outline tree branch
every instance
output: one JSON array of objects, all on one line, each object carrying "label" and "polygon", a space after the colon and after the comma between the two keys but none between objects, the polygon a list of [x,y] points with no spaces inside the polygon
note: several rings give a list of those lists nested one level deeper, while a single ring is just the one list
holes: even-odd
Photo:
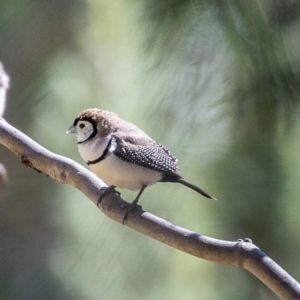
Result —
[{"label": "tree branch", "polygon": [[[7,91],[9,87],[9,80],[10,80],[9,76],[5,72],[3,64],[0,61],[0,116],[1,118],[4,114],[5,109],[6,105],[6,97]],[[6,184],[8,180],[7,175],[6,169],[5,169],[4,165],[0,163],[0,192],[2,189]]]},{"label": "tree branch", "polygon": [[[129,214],[125,225],[141,233],[191,255],[214,262],[237,267],[247,270],[256,276],[278,296],[282,299],[295,300],[300,298],[300,284],[248,239],[233,242],[215,239],[193,232],[170,223],[141,209],[136,209]],[[7,123],[4,119],[0,118],[0,143],[22,158],[21,159],[22,163],[34,169],[39,172],[43,173],[64,184],[70,184],[79,190],[96,204],[101,194],[100,189],[107,186],[92,173],[85,168],[71,160],[62,156],[52,153]],[[122,224],[122,222],[126,207],[126,202],[115,194],[106,194],[100,204],[101,211],[108,217]]]}]

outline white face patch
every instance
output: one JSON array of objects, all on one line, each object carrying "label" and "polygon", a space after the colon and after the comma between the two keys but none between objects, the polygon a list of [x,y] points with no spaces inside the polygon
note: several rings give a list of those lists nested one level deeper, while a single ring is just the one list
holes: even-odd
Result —
[{"label": "white face patch", "polygon": [[78,121],[78,122],[76,125],[76,132],[77,140],[80,144],[81,143],[89,139],[89,137],[93,134],[94,130],[93,126],[90,122],[86,121]]}]

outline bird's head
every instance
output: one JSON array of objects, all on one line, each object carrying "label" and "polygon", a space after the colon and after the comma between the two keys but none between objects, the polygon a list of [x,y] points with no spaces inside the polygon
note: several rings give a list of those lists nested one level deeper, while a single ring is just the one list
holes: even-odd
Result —
[{"label": "bird's head", "polygon": [[72,133],[76,134],[78,144],[81,144],[91,140],[98,134],[103,137],[106,136],[112,132],[115,125],[117,115],[111,112],[95,108],[91,108],[81,112],[75,119],[74,122],[67,131],[67,133]]}]

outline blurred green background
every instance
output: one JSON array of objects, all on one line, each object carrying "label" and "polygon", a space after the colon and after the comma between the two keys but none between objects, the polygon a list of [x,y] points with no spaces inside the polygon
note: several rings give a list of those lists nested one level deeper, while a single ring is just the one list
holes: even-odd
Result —
[{"label": "blurred green background", "polygon": [[[145,130],[149,135],[166,146],[178,157],[182,175],[218,198],[218,202],[210,201],[179,185],[158,184],[144,192],[141,203],[145,209],[169,221],[202,234],[229,240],[248,237],[299,281],[300,277],[300,200],[300,148],[299,95],[300,5],[298,1],[266,1],[144,0],[51,0],[0,1],[0,58],[11,77],[11,85],[5,117],[9,122],[52,151],[69,157],[83,164],[77,150],[75,137],[64,134],[76,115],[85,108],[94,107],[110,110]],[[120,299],[124,300],[183,299],[278,299],[264,285],[246,271],[197,259],[148,238],[108,219],[88,200],[74,188],[62,185],[22,165],[20,159],[0,146],[0,161],[5,164],[9,175],[9,186],[0,192],[0,299]],[[123,198],[131,201],[136,193],[121,190]]]}]

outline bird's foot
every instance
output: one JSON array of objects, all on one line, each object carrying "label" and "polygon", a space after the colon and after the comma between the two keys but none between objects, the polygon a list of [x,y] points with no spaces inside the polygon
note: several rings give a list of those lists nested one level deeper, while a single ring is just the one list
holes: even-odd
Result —
[{"label": "bird's foot", "polygon": [[108,187],[104,187],[99,190],[102,191],[103,191],[100,196],[97,203],[97,207],[99,207],[99,205],[101,202],[104,196],[110,193],[114,193],[118,195],[119,197],[121,194],[121,193],[114,189],[117,188],[113,185],[112,185]]},{"label": "bird's foot", "polygon": [[137,203],[134,202],[130,204],[126,207],[125,213],[123,217],[122,223],[124,226],[125,221],[126,221],[129,214],[131,212],[135,209],[137,208],[142,209],[142,206],[137,204]]}]

